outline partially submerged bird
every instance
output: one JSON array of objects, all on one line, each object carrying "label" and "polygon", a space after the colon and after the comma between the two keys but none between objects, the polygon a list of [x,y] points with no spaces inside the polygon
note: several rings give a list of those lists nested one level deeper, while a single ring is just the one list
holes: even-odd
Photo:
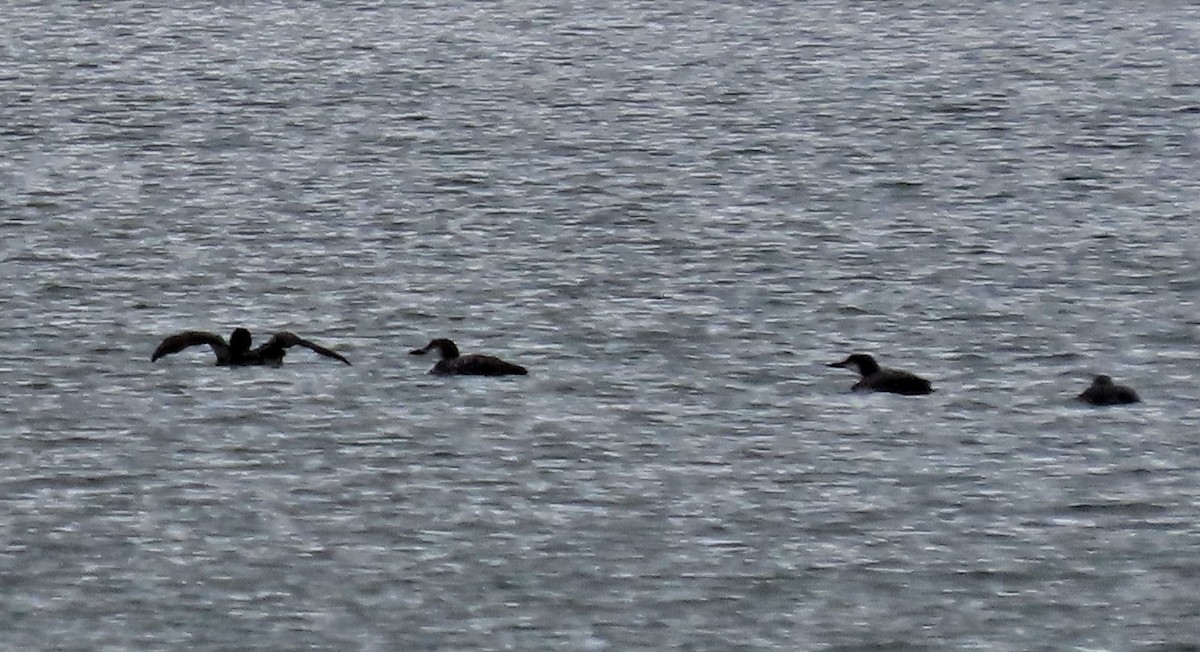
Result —
[{"label": "partially submerged bird", "polygon": [[176,353],[192,346],[209,345],[216,356],[216,364],[222,366],[267,365],[281,365],[287,349],[297,345],[305,347],[323,356],[334,358],[348,365],[350,361],[337,352],[302,338],[290,332],[281,332],[274,334],[264,345],[251,349],[252,339],[250,331],[244,328],[237,328],[232,333],[228,342],[220,335],[203,331],[185,331],[168,336],[162,341],[152,354],[152,362],[164,356]]},{"label": "partially submerged bird", "polygon": [[929,394],[935,391],[929,381],[909,372],[881,367],[870,354],[851,354],[843,361],[829,364],[826,366],[855,369],[862,377],[851,389],[855,391],[872,391],[887,392],[905,395],[920,395]]},{"label": "partially submerged bird", "polygon": [[1092,405],[1111,405],[1128,404],[1140,402],[1140,398],[1134,390],[1128,386],[1116,384],[1109,375],[1096,375],[1091,385],[1076,398]]},{"label": "partially submerged bird", "polygon": [[431,341],[424,347],[410,351],[411,355],[422,355],[430,351],[436,351],[441,358],[428,373],[442,375],[478,375],[491,376],[514,375],[526,375],[528,372],[526,368],[489,355],[477,354],[462,355],[453,341],[442,337]]}]

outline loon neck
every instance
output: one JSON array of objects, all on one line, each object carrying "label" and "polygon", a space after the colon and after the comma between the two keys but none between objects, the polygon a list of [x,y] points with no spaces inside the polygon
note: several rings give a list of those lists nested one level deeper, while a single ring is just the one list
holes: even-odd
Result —
[{"label": "loon neck", "polygon": [[231,352],[237,355],[244,354],[250,350],[252,342],[252,337],[250,331],[244,328],[237,328],[232,332],[229,343]]}]

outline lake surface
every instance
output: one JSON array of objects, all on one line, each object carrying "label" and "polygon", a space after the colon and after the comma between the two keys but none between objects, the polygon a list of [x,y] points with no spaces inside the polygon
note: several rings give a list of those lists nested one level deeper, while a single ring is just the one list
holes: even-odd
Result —
[{"label": "lake surface", "polygon": [[[3,290],[0,422],[0,648],[7,650],[1127,650],[1177,652],[1200,650],[1200,313],[1200,7],[1170,2],[694,2],[507,2],[9,3],[0,48],[0,230]],[[289,329],[347,355],[352,368],[295,348],[282,368],[218,368],[199,347],[152,363],[148,356],[164,335],[190,328],[226,333],[244,324],[260,336]],[[530,367],[525,378],[440,378],[425,373],[433,361],[406,354],[435,336]],[[921,398],[850,392],[854,374],[824,366],[858,350],[933,379],[938,392]],[[1144,404],[1093,409],[1071,401],[1100,372],[1137,387]]]}]

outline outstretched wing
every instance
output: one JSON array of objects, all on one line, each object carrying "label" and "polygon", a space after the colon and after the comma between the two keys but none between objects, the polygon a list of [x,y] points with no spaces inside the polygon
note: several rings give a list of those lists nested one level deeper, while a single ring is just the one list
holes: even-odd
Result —
[{"label": "outstretched wing", "polygon": [[152,354],[152,362],[164,356],[179,352],[189,347],[206,344],[211,346],[219,361],[229,356],[229,346],[222,336],[213,333],[200,331],[184,331],[167,337],[161,342]]},{"label": "outstretched wing", "polygon": [[334,358],[348,365],[351,364],[349,360],[340,354],[332,350],[302,338],[293,333],[287,332],[280,332],[273,335],[271,339],[263,348],[279,348],[284,349],[298,345],[309,349],[323,356]]}]

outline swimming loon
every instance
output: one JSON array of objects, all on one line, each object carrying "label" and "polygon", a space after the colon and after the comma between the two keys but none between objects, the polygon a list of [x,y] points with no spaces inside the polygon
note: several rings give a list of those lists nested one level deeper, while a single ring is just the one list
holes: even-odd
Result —
[{"label": "swimming loon", "polygon": [[514,375],[528,375],[527,368],[510,363],[493,356],[480,354],[461,355],[455,343],[449,339],[439,338],[431,341],[424,347],[410,351],[411,355],[422,355],[432,350],[436,350],[440,356],[440,360],[433,366],[429,373],[441,375],[478,375],[491,376]]},{"label": "swimming loon", "polygon": [[843,361],[829,364],[826,366],[856,369],[862,377],[851,389],[857,391],[877,391],[908,395],[920,395],[929,394],[934,391],[930,382],[914,374],[905,371],[880,367],[870,354],[851,354]]},{"label": "swimming loon", "polygon": [[152,362],[160,358],[183,350],[189,347],[206,344],[211,347],[217,359],[216,364],[222,366],[268,365],[281,365],[287,348],[298,345],[305,347],[323,356],[334,358],[348,365],[350,361],[336,352],[302,338],[290,332],[280,332],[273,335],[267,343],[251,350],[252,337],[250,331],[244,328],[237,328],[232,333],[228,343],[220,335],[202,331],[184,331],[166,337],[154,351],[151,358]]},{"label": "swimming loon", "polygon": [[1140,402],[1140,398],[1134,390],[1128,386],[1115,384],[1109,375],[1096,375],[1091,385],[1076,398],[1092,405],[1109,405],[1128,404]]}]

